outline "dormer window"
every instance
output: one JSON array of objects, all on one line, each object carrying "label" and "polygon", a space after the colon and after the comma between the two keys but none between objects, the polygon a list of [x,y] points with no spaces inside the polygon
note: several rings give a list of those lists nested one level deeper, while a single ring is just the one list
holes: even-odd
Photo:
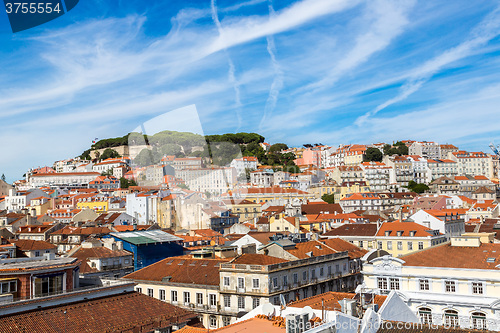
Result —
[{"label": "dormer window", "polygon": [[385,231],[385,236],[390,236],[391,232],[392,231]]},{"label": "dormer window", "polygon": [[403,235],[403,231],[397,231],[397,236],[402,236]]}]

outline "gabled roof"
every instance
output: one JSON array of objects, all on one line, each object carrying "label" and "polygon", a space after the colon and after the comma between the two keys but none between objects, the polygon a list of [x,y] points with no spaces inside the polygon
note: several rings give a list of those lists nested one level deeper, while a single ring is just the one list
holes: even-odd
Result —
[{"label": "gabled roof", "polygon": [[0,332],[57,332],[76,333],[85,332],[89,333],[106,332],[144,332],[149,331],[154,327],[158,328],[179,323],[185,323],[195,318],[197,314],[137,292],[129,292],[88,300],[80,301],[63,305],[57,305],[48,307],[44,306],[32,311],[4,316],[0,321]]},{"label": "gabled roof", "polygon": [[78,259],[82,261],[82,265],[80,267],[80,273],[86,273],[97,272],[97,268],[93,268],[88,264],[88,260],[92,259],[113,258],[127,256],[132,256],[133,254],[127,251],[121,250],[112,250],[108,248],[104,247],[96,247],[92,248],[81,248],[70,256]]},{"label": "gabled roof", "polygon": [[189,256],[179,256],[167,258],[125,276],[122,278],[140,281],[154,281],[161,282],[164,278],[169,277],[168,282],[202,285],[220,286],[219,269],[219,265],[229,261],[229,259],[196,259]]},{"label": "gabled roof", "polygon": [[[500,264],[500,243],[486,243],[482,244],[478,247],[474,247],[452,246],[448,243],[442,245],[429,248],[415,253],[400,257],[400,259],[405,260],[404,266],[415,266],[438,267],[453,268],[476,269],[499,269],[495,267]],[[494,262],[488,262],[487,258],[495,258]]]},{"label": "gabled roof", "polygon": [[361,223],[359,224],[347,224],[340,226],[325,233],[324,236],[375,236],[377,232],[377,223]]},{"label": "gabled roof", "polygon": [[11,243],[15,244],[21,251],[28,251],[43,250],[47,250],[56,249],[57,247],[49,242],[32,240],[11,240]]},{"label": "gabled roof", "polygon": [[[432,236],[433,230],[415,222],[407,222],[395,221],[393,222],[386,222],[382,224],[376,235],[377,236],[386,236],[386,232],[388,232],[389,236],[413,237],[425,237]],[[398,235],[398,232],[401,232],[401,235]],[[412,236],[412,232],[415,234]],[[441,235],[440,233],[437,234]]]},{"label": "gabled roof", "polygon": [[[313,309],[320,310],[327,309],[331,311],[335,310],[337,311],[341,311],[341,306],[339,302],[344,299],[353,299],[357,296],[360,297],[356,293],[334,292],[328,292],[321,294],[290,303],[288,306],[293,307],[300,308],[304,308],[305,306],[309,306]],[[375,295],[374,303],[379,305],[379,308],[383,304],[387,297],[388,296],[382,295]],[[372,300],[370,300],[366,303],[372,303]]]}]

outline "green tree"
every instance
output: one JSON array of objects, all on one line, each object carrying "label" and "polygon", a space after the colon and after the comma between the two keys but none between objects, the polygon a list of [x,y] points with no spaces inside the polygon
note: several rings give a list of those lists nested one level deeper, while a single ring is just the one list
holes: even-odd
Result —
[{"label": "green tree", "polygon": [[127,188],[131,185],[129,185],[129,180],[123,177],[121,177],[120,180],[120,187],[123,188]]},{"label": "green tree", "polygon": [[365,162],[369,162],[374,161],[378,162],[382,161],[383,156],[382,152],[378,149],[373,147],[368,147],[370,148],[367,148],[365,155],[363,159]]},{"label": "green tree", "polygon": [[101,160],[105,160],[109,158],[116,158],[120,157],[119,153],[115,150],[110,148],[106,148],[100,157]]},{"label": "green tree", "polygon": [[321,198],[322,200],[330,204],[331,204],[335,203],[334,198],[334,194],[328,194],[326,193],[321,196]]},{"label": "green tree", "polygon": [[180,188],[189,190],[189,187],[185,184],[181,183],[177,186]]},{"label": "green tree", "polygon": [[409,181],[407,188],[411,191],[419,194],[423,193],[429,190],[431,188],[425,184],[419,184],[412,180],[413,181]]},{"label": "green tree", "polygon": [[5,182],[6,181],[6,177],[4,173],[3,175],[2,173],[1,180]]},{"label": "green tree", "polygon": [[288,146],[286,144],[282,143],[278,143],[271,145],[269,149],[269,152],[280,152],[280,151],[288,149]]}]

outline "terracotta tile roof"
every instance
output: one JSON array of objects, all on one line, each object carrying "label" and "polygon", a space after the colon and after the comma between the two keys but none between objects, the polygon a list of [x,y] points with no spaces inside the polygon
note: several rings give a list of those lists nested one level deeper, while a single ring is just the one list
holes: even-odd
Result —
[{"label": "terracotta tile roof", "polygon": [[324,236],[375,236],[377,232],[377,224],[373,223],[361,224],[349,224],[340,226],[325,233]]},{"label": "terracotta tile roof", "polygon": [[54,235],[91,235],[108,234],[112,231],[106,227],[86,227],[84,228],[80,227],[66,226],[65,228],[58,230],[51,234]]},{"label": "terracotta tile roof", "polygon": [[[207,333],[207,329],[205,328],[200,327],[196,327],[185,325],[187,326],[185,326],[179,330],[176,331],[176,333]],[[214,330],[210,331],[213,332],[213,331]]]},{"label": "terracotta tile roof", "polygon": [[313,203],[309,203],[301,206],[302,214],[318,214],[325,213],[327,212],[331,214],[335,212],[339,213],[343,213],[341,206],[338,204],[317,203],[313,204]]},{"label": "terracotta tile roof", "polygon": [[251,231],[246,234],[249,236],[250,236],[258,241],[264,245],[270,242],[271,240],[270,238],[275,235],[277,234],[273,232],[261,232]]},{"label": "terracotta tile roof", "polygon": [[389,236],[398,236],[398,232],[402,232],[401,236],[406,237],[410,237],[410,232],[413,231],[415,232],[414,237],[427,237],[433,235],[428,232],[432,232],[432,230],[415,222],[407,222],[396,221],[392,222],[386,222],[382,224],[376,235],[377,236],[386,236],[386,232],[389,232]]},{"label": "terracotta tile roof", "polygon": [[268,265],[277,264],[285,262],[288,262],[288,260],[283,259],[262,254],[250,254],[246,253],[232,260],[231,263],[237,264],[258,265]]},{"label": "terracotta tile roof", "polygon": [[80,268],[80,272],[83,273],[97,272],[97,269],[91,267],[88,263],[88,259],[101,258],[111,258],[127,256],[132,256],[133,254],[127,251],[121,250],[112,250],[105,247],[98,247],[94,248],[81,248],[70,256],[74,257],[82,261]]},{"label": "terracotta tile roof", "polygon": [[170,282],[204,285],[214,285],[219,286],[220,282],[219,273],[219,265],[229,261],[229,259],[195,259],[189,256],[179,256],[177,257],[170,257],[148,266],[123,277],[125,279],[148,281],[154,281],[161,282],[164,277],[170,276]]},{"label": "terracotta tile roof", "polygon": [[44,233],[51,229],[54,226],[50,225],[28,225],[26,226],[21,226],[19,229],[18,234],[23,233]]},{"label": "terracotta tile roof", "polygon": [[293,194],[308,194],[308,192],[303,191],[291,188],[287,189],[279,187],[268,187],[266,188],[248,188],[247,191],[248,194]]},{"label": "terracotta tile roof", "polygon": [[320,256],[340,252],[333,249],[319,241],[307,241],[309,242],[300,243],[296,244],[295,248],[286,250],[289,253],[299,259],[304,259],[312,257]]},{"label": "terracotta tile roof", "polygon": [[[400,257],[405,262],[404,266],[417,266],[438,267],[455,268],[478,269],[496,269],[495,267],[500,264],[500,243],[492,243],[482,244],[478,247],[472,247],[452,246],[448,243],[442,245],[426,249],[415,253]],[[487,258],[495,258],[495,262],[487,262]]]},{"label": "terracotta tile roof", "polygon": [[343,240],[339,238],[335,238],[333,239],[321,239],[320,242],[335,250],[339,252],[348,251],[349,256],[351,259],[360,258],[364,256],[368,251],[364,249],[360,248],[353,244],[347,241]]},{"label": "terracotta tile roof", "polygon": [[48,242],[43,241],[29,240],[11,240],[11,243],[13,243],[22,251],[46,250],[54,249],[58,248],[56,246]]},{"label": "terracotta tile roof", "polygon": [[[346,299],[353,299],[360,296],[355,293],[335,292],[328,292],[321,294],[290,303],[288,306],[302,308],[309,305],[313,309],[322,310],[322,304],[326,310],[333,311],[340,311],[341,307],[339,301]],[[375,295],[373,302],[379,305],[379,308],[383,304],[387,297],[383,295]],[[372,302],[371,297],[366,301]]]},{"label": "terracotta tile roof", "polygon": [[93,332],[149,332],[153,328],[165,327],[178,323],[185,323],[195,318],[196,314],[137,292],[132,292],[59,306],[50,307],[23,313],[5,316],[0,321],[0,332],[64,332],[68,333]]},{"label": "terracotta tile roof", "polygon": [[[123,232],[130,231],[134,231],[134,226],[132,225],[118,225],[113,227],[113,229],[117,231],[115,232]],[[153,225],[137,225],[136,228],[136,230],[147,230]]]}]

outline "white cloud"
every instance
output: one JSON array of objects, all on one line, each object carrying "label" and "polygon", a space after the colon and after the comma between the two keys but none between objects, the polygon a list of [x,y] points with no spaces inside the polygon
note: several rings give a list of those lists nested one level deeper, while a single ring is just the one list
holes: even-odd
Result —
[{"label": "white cloud", "polygon": [[481,47],[500,34],[500,7],[499,7],[485,17],[485,19],[472,31],[468,39],[457,46],[452,48],[429,60],[414,70],[410,77],[400,89],[399,94],[376,107],[375,109],[358,118],[355,122],[359,125],[363,125],[371,117],[391,105],[406,99],[409,96],[417,91],[434,75],[450,64],[469,56],[473,53],[477,52],[477,48]]}]

